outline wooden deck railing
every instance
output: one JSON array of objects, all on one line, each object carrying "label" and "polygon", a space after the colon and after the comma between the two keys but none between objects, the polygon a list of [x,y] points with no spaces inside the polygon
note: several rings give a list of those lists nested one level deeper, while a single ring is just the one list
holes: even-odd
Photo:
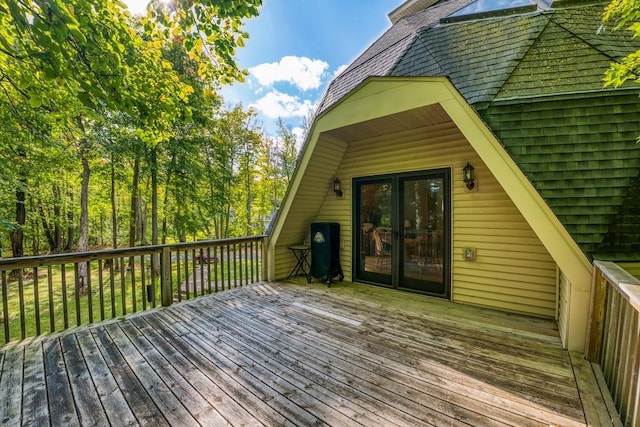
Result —
[{"label": "wooden deck railing", "polygon": [[43,334],[120,316],[162,305],[167,306],[174,302],[257,282],[262,279],[263,236],[106,250],[67,254],[0,259],[0,292],[2,299],[0,320],[4,334],[4,342]]},{"label": "wooden deck railing", "polygon": [[612,262],[594,261],[594,285],[592,291],[592,298],[586,357],[590,361],[599,363],[606,382],[617,409],[625,426],[640,427],[640,281]]}]

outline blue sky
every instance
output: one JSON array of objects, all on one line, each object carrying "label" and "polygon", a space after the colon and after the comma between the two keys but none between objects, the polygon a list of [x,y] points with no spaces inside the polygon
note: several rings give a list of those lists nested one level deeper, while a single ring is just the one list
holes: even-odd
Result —
[{"label": "blue sky", "polygon": [[[236,57],[239,66],[249,71],[249,77],[245,83],[224,88],[222,93],[226,102],[231,105],[241,102],[244,107],[254,107],[258,113],[258,119],[267,133],[275,134],[275,123],[280,116],[293,129],[298,128],[303,118],[314,108],[335,73],[352,61],[391,25],[386,15],[405,1],[403,0],[263,0],[260,16],[247,21],[244,29],[251,35],[245,47],[238,49]],[[145,0],[123,0],[134,13],[144,10]]]}]

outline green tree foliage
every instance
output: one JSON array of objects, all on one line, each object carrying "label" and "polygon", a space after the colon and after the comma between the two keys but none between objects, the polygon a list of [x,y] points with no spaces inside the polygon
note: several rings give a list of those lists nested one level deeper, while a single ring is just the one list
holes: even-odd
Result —
[{"label": "green tree foliage", "polygon": [[152,0],[148,8],[147,17],[142,21],[146,32],[167,40],[177,39],[184,44],[190,58],[198,63],[197,74],[222,84],[229,83],[236,79],[242,79],[245,72],[238,69],[234,60],[235,48],[244,46],[244,40],[250,36],[240,28],[242,19],[257,16],[262,0],[202,0],[198,1],[182,0],[170,2],[162,0]]},{"label": "green tree foliage", "polygon": [[[612,26],[614,30],[629,30],[634,38],[640,36],[640,3],[636,0],[613,0],[605,9],[603,16],[603,22]],[[640,81],[640,50],[627,55],[621,62],[615,62],[611,64],[611,68],[605,72],[605,86],[611,85],[618,87],[628,80],[632,79],[636,81]]]},{"label": "green tree foliage", "polygon": [[[202,189],[208,182],[207,173],[215,175],[214,186],[229,214],[228,192],[218,190],[234,183],[237,150],[216,124],[227,112],[218,113],[220,101],[215,92],[218,85],[243,78],[233,59],[235,47],[242,46],[247,35],[241,28],[242,20],[257,14],[261,0],[218,0],[153,2],[141,23],[135,23],[118,0],[8,0],[0,5],[0,152],[1,183],[0,216],[2,231],[12,238],[0,240],[0,246],[10,239],[14,254],[21,255],[21,241],[25,233],[30,238],[33,253],[45,247],[51,251],[70,250],[78,235],[88,244],[104,243],[105,229],[109,228],[113,245],[128,238],[131,244],[147,241],[150,229],[158,239],[158,219],[163,221],[163,234],[181,238],[211,233],[202,224],[206,209]],[[230,168],[212,172],[213,165]]]}]

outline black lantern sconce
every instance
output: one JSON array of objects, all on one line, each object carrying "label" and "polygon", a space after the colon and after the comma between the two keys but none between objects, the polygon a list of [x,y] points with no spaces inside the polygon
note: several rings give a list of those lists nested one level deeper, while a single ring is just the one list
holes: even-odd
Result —
[{"label": "black lantern sconce", "polygon": [[341,188],[341,182],[337,176],[333,182],[333,190],[336,196],[336,197],[340,198],[343,196],[343,192]]},{"label": "black lantern sconce", "polygon": [[463,180],[465,183],[468,190],[472,190],[474,189],[476,185],[474,173],[474,168],[468,161],[466,165],[463,169]]}]

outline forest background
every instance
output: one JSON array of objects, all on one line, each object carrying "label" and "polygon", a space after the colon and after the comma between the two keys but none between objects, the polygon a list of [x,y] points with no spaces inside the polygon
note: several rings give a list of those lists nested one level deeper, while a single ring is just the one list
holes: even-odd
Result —
[{"label": "forest background", "polygon": [[280,120],[276,137],[265,136],[256,120],[256,113],[239,105],[227,108],[219,94],[221,86],[243,79],[246,73],[234,64],[234,49],[242,47],[248,35],[242,29],[242,21],[258,14],[261,0],[208,0],[193,2],[152,1],[146,17],[131,17],[123,4],[115,0],[7,0],[0,8],[0,256],[20,256],[203,239],[212,239],[263,234],[282,199],[296,162],[296,137]]}]

